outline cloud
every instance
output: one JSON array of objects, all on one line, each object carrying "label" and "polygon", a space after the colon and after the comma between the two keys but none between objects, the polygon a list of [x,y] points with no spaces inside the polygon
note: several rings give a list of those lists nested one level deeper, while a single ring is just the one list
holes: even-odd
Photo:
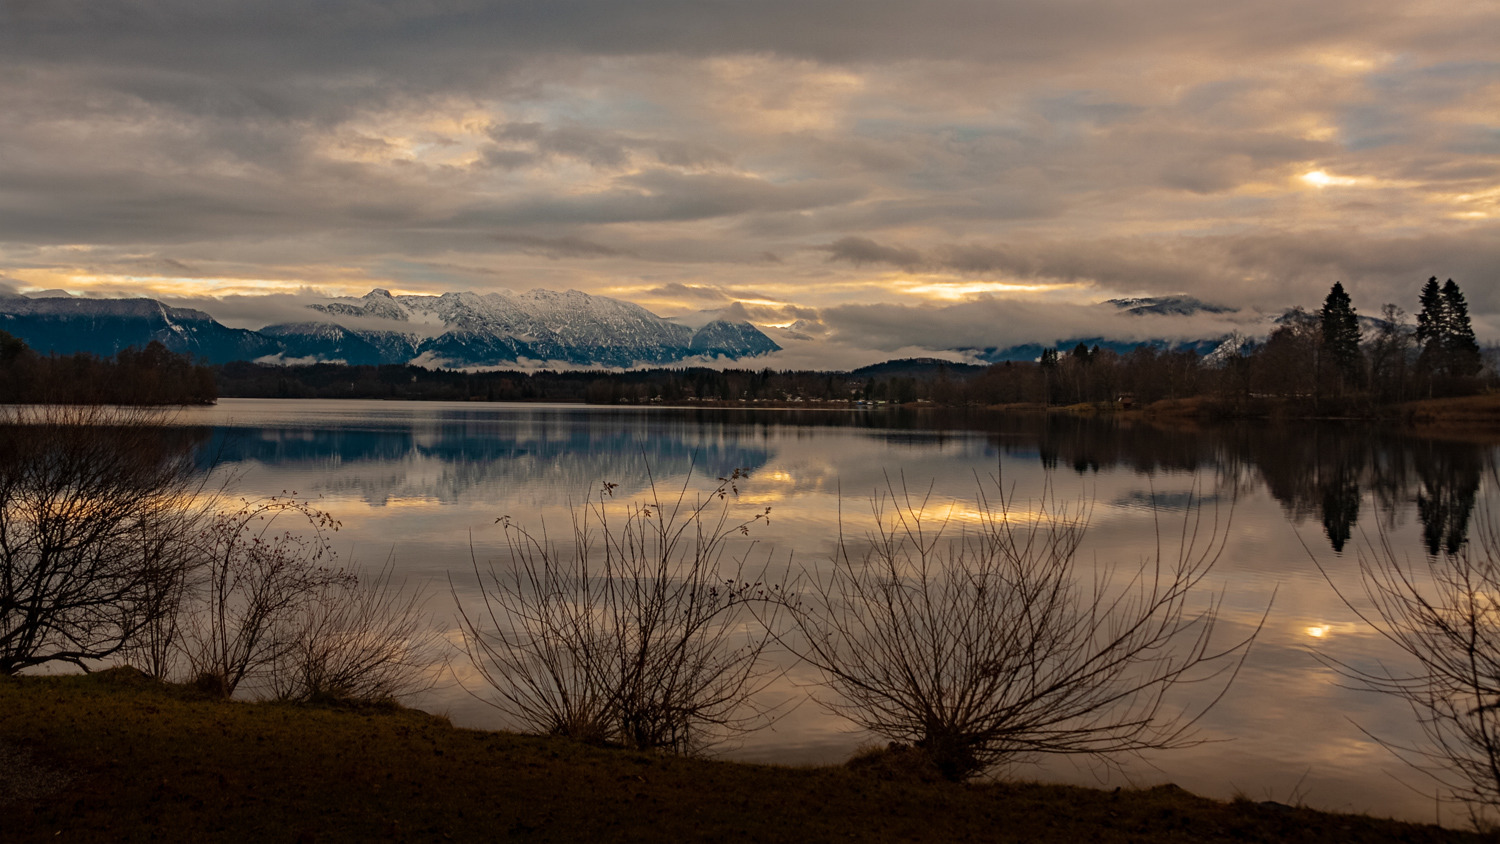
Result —
[{"label": "cloud", "polygon": [[250,296],[234,295],[219,297],[159,297],[167,304],[174,307],[195,309],[208,313],[219,322],[229,327],[256,330],[275,324],[330,320],[329,316],[311,311],[307,306],[328,302],[327,297],[309,291],[298,294],[275,294]]},{"label": "cloud", "polygon": [[496,241],[507,244],[514,244],[527,254],[538,254],[555,259],[580,257],[585,258],[615,257],[634,254],[629,251],[616,248],[571,236],[551,238],[517,234],[498,234],[493,236]]},{"label": "cloud", "polygon": [[889,351],[893,356],[901,349],[921,349],[933,352],[948,350],[979,350],[1031,343],[1049,344],[1077,338],[1105,337],[1121,340],[1193,340],[1220,336],[1245,327],[1235,316],[1206,315],[1188,318],[1128,315],[1106,305],[1064,305],[979,298],[959,305],[935,308],[897,305],[847,305],[822,310],[822,315],[835,343]]},{"label": "cloud", "polygon": [[884,246],[867,238],[850,236],[842,238],[832,244],[816,248],[828,253],[828,261],[844,261],[859,266],[874,264],[888,264],[904,270],[914,271],[924,266],[929,262],[918,251],[902,247]]},{"label": "cloud", "polygon": [[[487,158],[498,158],[502,166],[515,167],[521,162],[533,163],[540,157],[555,157],[575,159],[597,168],[620,169],[628,165],[636,154],[641,153],[660,164],[681,168],[700,168],[727,165],[732,161],[727,153],[706,145],[667,139],[640,137],[574,125],[553,128],[536,121],[489,126],[486,134],[501,145],[520,144],[535,151],[531,153],[500,149],[486,151]],[[522,156],[514,164],[504,158],[507,154]]]},{"label": "cloud", "polygon": [[1412,287],[1433,273],[1463,283],[1480,324],[1500,323],[1500,292],[1492,292],[1500,219],[1500,64],[1492,55],[1500,8],[1440,0],[1420,15],[1398,0],[1208,4],[1186,0],[1015,2],[980,0],[750,0],[734,3],[331,0],[312,4],[282,0],[0,2],[0,102],[0,272],[21,287],[147,293],[217,301],[254,290],[357,293],[374,286],[429,292],[496,287],[644,291],[664,304],[717,305],[715,289],[765,322],[841,308],[850,331],[887,319],[857,308],[910,308],[924,344],[936,318],[969,332],[965,314],[933,303],[1012,282],[1048,287],[1010,296],[1030,319],[1050,324],[1041,303],[1081,305],[1110,295],[1179,293],[1265,309],[1316,302],[1339,279],[1368,313],[1390,300],[1414,309]]},{"label": "cloud", "polygon": [[974,275],[991,275],[1022,281],[1086,282],[1100,290],[1139,295],[1189,293],[1209,301],[1239,306],[1259,303],[1316,305],[1334,281],[1342,280],[1360,305],[1374,311],[1381,302],[1415,300],[1416,290],[1429,275],[1451,276],[1468,285],[1470,302],[1486,310],[1500,310],[1500,292],[1484,282],[1500,262],[1500,224],[1468,234],[1373,237],[1345,230],[1298,232],[1261,232],[1233,235],[1026,242],[994,245],[940,244],[926,253],[853,238],[823,247],[831,259],[856,264],[885,264],[904,271],[933,270]]},{"label": "cloud", "polygon": [[714,286],[704,285],[686,284],[678,282],[672,282],[667,284],[651,288],[642,292],[648,295],[698,301],[712,303],[727,303],[733,301],[723,289]]}]

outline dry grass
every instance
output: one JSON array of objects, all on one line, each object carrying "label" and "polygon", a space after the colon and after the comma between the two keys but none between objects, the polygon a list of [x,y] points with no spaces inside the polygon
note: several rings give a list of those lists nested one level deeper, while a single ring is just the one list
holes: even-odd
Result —
[{"label": "dry grass", "polygon": [[215,701],[124,669],[88,677],[29,677],[0,680],[0,743],[31,754],[36,764],[69,776],[50,796],[30,795],[4,808],[5,841],[258,841],[480,840],[601,841],[998,841],[1468,841],[1477,837],[1430,827],[1244,801],[1225,803],[1198,798],[1172,786],[1117,792],[1027,784],[956,785],[907,774],[905,766],[868,757],[858,767],[788,768],[715,762],[591,747],[565,741],[452,728],[440,717],[390,706],[321,707]]},{"label": "dry grass", "polygon": [[1495,431],[1500,430],[1500,393],[1487,393],[1479,395],[1422,400],[1399,405],[1396,409],[1397,415],[1413,426],[1423,429],[1424,433],[1431,429],[1439,429],[1444,433],[1465,431],[1488,432],[1492,441]]}]

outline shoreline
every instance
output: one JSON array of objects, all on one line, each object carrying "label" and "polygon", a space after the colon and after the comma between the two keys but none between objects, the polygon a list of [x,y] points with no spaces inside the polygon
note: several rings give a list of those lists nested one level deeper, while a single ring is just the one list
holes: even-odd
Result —
[{"label": "shoreline", "polygon": [[1219,841],[1269,840],[1478,841],[1478,835],[1421,824],[1326,812],[1270,801],[1212,801],[1171,785],[1115,791],[1011,781],[958,784],[936,781],[892,754],[875,752],[843,766],[791,767],[698,759],[587,746],[559,739],[454,728],[442,717],[389,704],[294,705],[209,701],[186,686],[162,684],[129,668],[87,675],[0,678],[0,743],[31,765],[65,778],[51,795],[0,797],[8,812],[7,834],[20,842],[61,837],[73,840],[500,840],[856,840]]}]

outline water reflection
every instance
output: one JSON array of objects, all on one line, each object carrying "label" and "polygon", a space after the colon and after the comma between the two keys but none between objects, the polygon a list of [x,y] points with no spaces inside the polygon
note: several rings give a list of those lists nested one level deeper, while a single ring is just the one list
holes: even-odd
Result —
[{"label": "water reflection", "polygon": [[[900,409],[887,412],[666,409],[650,412],[604,408],[442,408],[414,415],[395,413],[386,405],[384,414],[337,413],[277,421],[252,415],[219,427],[200,458],[205,464],[274,466],[286,473],[338,470],[342,479],[325,484],[322,491],[357,496],[376,506],[411,497],[452,503],[488,490],[536,485],[579,492],[602,480],[633,479],[646,465],[660,478],[679,478],[693,471],[711,477],[734,468],[763,469],[771,458],[770,440],[811,436],[818,428],[861,432],[889,450],[925,453],[956,449],[968,458],[1034,460],[1041,469],[1089,475],[1120,469],[1145,475],[1211,472],[1216,492],[1227,497],[1263,486],[1296,525],[1316,519],[1331,550],[1342,553],[1360,528],[1360,520],[1415,509],[1426,554],[1455,553],[1465,543],[1482,477],[1494,471],[1494,447],[1467,442],[1424,439],[1372,425],[1331,424],[1271,425],[1255,423],[1202,428],[1058,415],[1003,416],[969,411]],[[1187,502],[1136,491],[1149,506],[1177,509]],[[824,469],[848,469],[835,459]],[[798,480],[810,481],[805,467]]]},{"label": "water reflection", "polygon": [[1419,478],[1419,490],[1416,498],[1417,510],[1423,526],[1423,536],[1428,554],[1457,553],[1467,540],[1470,518],[1473,513],[1482,475],[1493,468],[1488,453],[1451,443],[1425,442],[1424,453],[1416,465]]},{"label": "water reflection", "polygon": [[[567,525],[571,507],[606,479],[622,484],[616,495],[637,498],[648,486],[712,488],[714,478],[738,466],[753,470],[739,502],[749,510],[773,506],[771,521],[744,542],[813,570],[827,564],[837,535],[859,541],[867,528],[871,493],[903,485],[961,519],[980,484],[1013,490],[1021,507],[1049,489],[1060,501],[1088,501],[1093,516],[1082,556],[1105,566],[1146,560],[1192,512],[1232,517],[1225,552],[1213,572],[1226,640],[1255,627],[1273,590],[1277,603],[1234,689],[1202,724],[1205,749],[1157,756],[1104,773],[1052,759],[1020,774],[1044,779],[1146,785],[1170,780],[1209,795],[1283,799],[1306,770],[1303,792],[1312,805],[1431,819],[1432,796],[1412,793],[1407,772],[1353,724],[1383,736],[1417,738],[1407,709],[1337,685],[1310,653],[1324,650],[1365,665],[1393,658],[1386,644],[1340,601],[1328,581],[1347,594],[1362,595],[1352,558],[1366,536],[1381,532],[1401,553],[1442,554],[1465,544],[1495,473],[1495,447],[1484,443],[1430,440],[1365,425],[1159,426],[1136,421],[1052,416],[1007,417],[962,411],[832,412],[330,402],[225,401],[218,407],[185,412],[185,422],[213,426],[213,443],[203,451],[239,474],[242,494],[274,494],[289,488],[316,497],[343,522],[341,554],[397,560],[402,572],[443,597],[438,614],[471,595],[473,563],[504,562],[495,517],[508,514],[530,527]],[[867,740],[817,706],[807,704],[735,751],[740,758],[791,763],[836,761]],[[495,713],[454,685],[423,705],[446,712],[463,725],[498,727]],[[794,664],[771,695],[792,702],[805,699],[814,675]]]},{"label": "water reflection", "polygon": [[1343,552],[1359,526],[1361,515],[1386,514],[1387,519],[1415,505],[1427,554],[1456,553],[1465,543],[1482,477],[1494,471],[1494,446],[1423,438],[1372,425],[1328,424],[1239,424],[1213,428],[1169,427],[1096,419],[1057,416],[990,422],[1005,428],[991,439],[1011,456],[1035,452],[1047,469],[1069,468],[1081,475],[1122,468],[1140,473],[1213,471],[1220,482],[1234,486],[1263,485],[1296,523],[1317,519],[1333,552]]},{"label": "water reflection", "polygon": [[655,418],[638,413],[618,415],[548,411],[479,417],[452,412],[363,428],[336,421],[315,427],[299,423],[285,427],[229,426],[218,428],[202,459],[230,467],[251,465],[272,466],[291,474],[336,471],[339,477],[320,485],[320,491],[354,495],[378,507],[401,499],[420,498],[451,504],[490,491],[538,484],[574,491],[586,490],[602,480],[636,478],[644,465],[663,478],[733,470],[762,468],[769,451],[737,426],[698,423],[684,418]]}]

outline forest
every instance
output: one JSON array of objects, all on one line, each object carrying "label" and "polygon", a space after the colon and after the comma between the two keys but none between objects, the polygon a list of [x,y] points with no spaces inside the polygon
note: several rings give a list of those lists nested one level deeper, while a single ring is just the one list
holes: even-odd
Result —
[{"label": "forest", "polygon": [[180,405],[214,403],[218,396],[213,370],[186,357],[172,352],[159,342],[152,342],[142,349],[125,348],[109,359],[84,352],[63,356],[38,354],[19,339],[0,330],[0,404]]}]

